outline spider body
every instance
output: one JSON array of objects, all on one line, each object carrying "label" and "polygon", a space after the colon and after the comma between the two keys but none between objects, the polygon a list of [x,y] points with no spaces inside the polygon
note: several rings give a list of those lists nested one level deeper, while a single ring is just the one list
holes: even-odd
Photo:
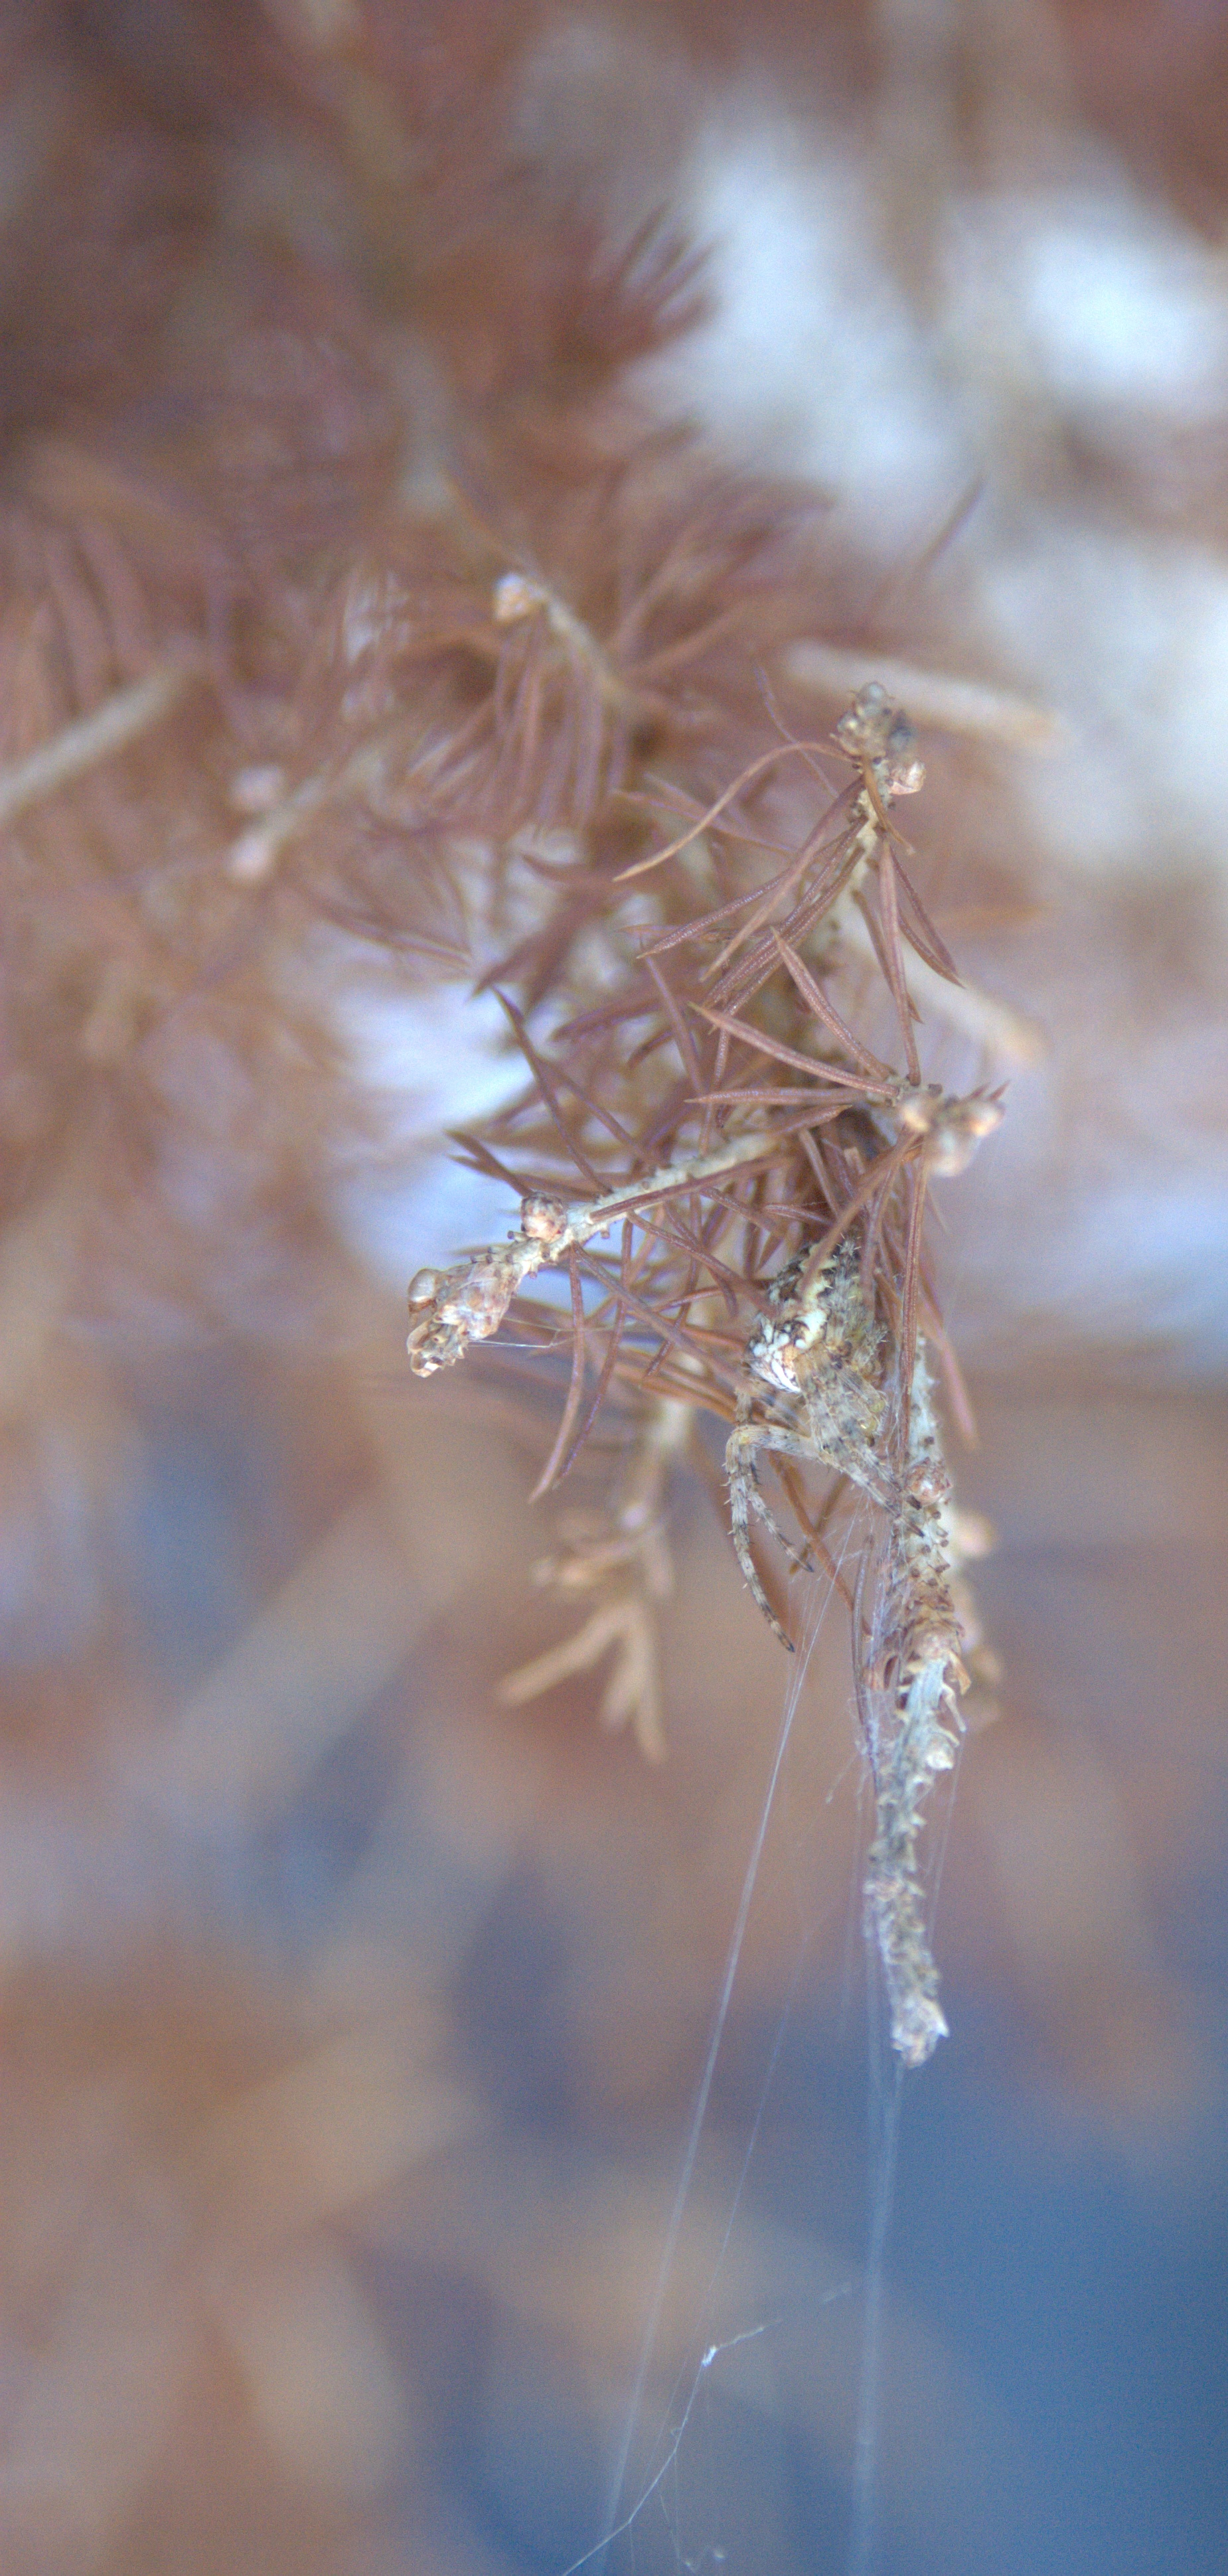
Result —
[{"label": "spider body", "polygon": [[809,1255],[803,1252],[784,1266],[769,1285],[766,1309],[747,1340],[743,1363],[751,1385],[740,1396],[726,1451],[733,1542],[747,1583],[773,1631],[791,1651],[791,1644],[769,1602],[750,1551],[749,1524],[752,1513],[766,1524],[796,1566],[804,1563],[778,1526],[759,1488],[756,1459],[761,1450],[828,1467],[885,1507],[893,1500],[893,1480],[877,1446],[886,1410],[884,1375],[885,1336],[863,1296],[858,1243],[846,1236],[807,1286],[801,1287]]}]

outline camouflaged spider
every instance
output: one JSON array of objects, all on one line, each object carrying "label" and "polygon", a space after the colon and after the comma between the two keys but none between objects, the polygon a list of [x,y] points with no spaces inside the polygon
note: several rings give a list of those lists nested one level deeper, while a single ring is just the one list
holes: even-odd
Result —
[{"label": "camouflaged spider", "polygon": [[778,1271],[767,1291],[767,1308],[745,1344],[744,1367],[755,1385],[741,1394],[725,1454],[734,1547],[751,1592],[772,1629],[791,1652],[792,1646],[766,1595],[749,1547],[750,1513],[763,1521],[799,1571],[807,1564],[780,1529],[760,1490],[755,1457],[763,1450],[828,1467],[854,1484],[882,1508],[892,1507],[894,1480],[876,1446],[886,1413],[885,1336],[866,1303],[861,1286],[859,1246],[847,1235],[800,1294],[796,1293],[810,1256],[803,1251]]}]

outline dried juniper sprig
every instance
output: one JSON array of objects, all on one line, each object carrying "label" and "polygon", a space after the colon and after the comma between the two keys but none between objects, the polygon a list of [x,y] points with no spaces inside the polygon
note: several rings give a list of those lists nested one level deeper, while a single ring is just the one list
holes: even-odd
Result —
[{"label": "dried juniper sprig", "polygon": [[533,1580],[567,1600],[593,1603],[588,1617],[573,1635],[505,1677],[497,1695],[507,1706],[533,1699],[570,1675],[591,1669],[612,1649],[613,1659],[601,1702],[601,1722],[613,1729],[630,1722],[639,1748],[647,1760],[659,1763],[666,1751],[657,1635],[658,1613],[673,1591],[673,1572],[665,1525],[666,1491],[671,1468],[692,1448],[693,1407],[671,1397],[649,1403],[605,1509],[562,1515],[559,1546],[533,1567]]},{"label": "dried juniper sprig", "polygon": [[742,1396],[726,1452],[735,1545],[752,1591],[776,1633],[788,1644],[754,1567],[747,1536],[750,1505],[795,1558],[757,1488],[756,1455],[763,1450],[828,1467],[877,1510],[884,1538],[862,1561],[874,1568],[867,1619],[858,1600],[854,1610],[854,1670],[875,1797],[876,1824],[865,1881],[867,1920],[882,1959],[890,2004],[892,2043],[907,2065],[922,2064],[947,2026],[937,2002],[937,1976],[924,1927],[916,1844],[934,1775],[952,1766],[961,1730],[958,1699],[968,1682],[962,1659],[964,1638],[953,1590],[955,1539],[926,1356],[917,1349],[904,1428],[888,1419],[892,1402],[901,1410],[900,1352],[876,1322],[862,1291],[860,1248],[850,1234],[803,1288],[807,1257],[800,1255],[772,1282],[765,1314],[746,1345],[745,1365],[755,1393]]},{"label": "dried juniper sprig", "polygon": [[855,1653],[859,1700],[875,1796],[875,1827],[865,1877],[866,1923],[881,1956],[889,2000],[892,2044],[908,2066],[922,2064],[948,2028],[938,2001],[938,1978],[925,1927],[916,1847],[934,1777],[953,1767],[962,1730],[958,1704],[968,1679],[962,1658],[965,1640],[952,1589],[956,1555],[949,1479],[942,1457],[926,1356],[919,1350],[913,1373],[904,1464],[886,1516],[886,1542],[877,1572],[867,1634],[859,1622]]},{"label": "dried juniper sprig", "polygon": [[406,1344],[415,1373],[425,1377],[461,1358],[471,1342],[495,1334],[514,1296],[526,1280],[610,1228],[618,1220],[771,1153],[771,1144],[758,1134],[736,1138],[690,1164],[668,1165],[646,1178],[593,1201],[567,1206],[539,1191],[522,1200],[520,1231],[444,1275],[428,1268],[417,1273],[408,1290],[410,1310],[426,1309],[421,1321],[413,1325]]},{"label": "dried juniper sprig", "polygon": [[[410,1365],[425,1377],[495,1335],[516,1302],[518,1330],[555,1346],[568,1328],[523,1293],[544,1268],[566,1265],[571,1278],[571,1386],[539,1494],[566,1475],[615,1382],[642,1414],[641,1459],[653,1458],[654,1520],[660,1521],[663,1454],[652,1430],[663,1402],[675,1428],[705,1410],[727,1423],[726,1466],[735,1550],[753,1595],[780,1640],[791,1645],[751,1548],[752,1523],[766,1529],[796,1568],[833,1573],[853,1612],[853,1665],[877,1812],[866,1882],[867,1919],[885,1968],[894,2047],[908,2065],[921,2064],[945,2028],[924,1923],[918,1847],[927,1790],[954,1756],[965,1677],[949,1484],[941,1458],[926,1341],[948,1360],[922,1250],[928,1182],[959,1173],[1002,1116],[1000,1095],[982,1088],[956,1097],[922,1074],[907,951],[943,980],[957,973],[906,872],[890,808],[923,781],[909,719],[872,683],[859,693],[828,744],[856,773],[793,851],[766,837],[760,793],[771,770],[795,759],[825,786],[816,747],[785,738],[706,809],[676,782],[665,795],[687,818],[683,835],[623,872],[557,966],[581,1004],[540,1051],[517,1005],[506,1004],[531,1077],[526,1094],[465,1145],[472,1163],[522,1192],[520,1229],[445,1271],[421,1271],[411,1285]],[[615,1652],[607,1715],[634,1714],[647,1750],[660,1749],[648,1664],[651,1601],[661,1588],[615,1506],[607,1528],[579,1524],[546,1565],[554,1587],[595,1596],[580,1632],[509,1679],[508,1694],[520,1699]],[[905,1066],[895,1066],[853,1028],[864,948],[846,935],[858,920],[902,1038]],[[795,1546],[762,1493],[761,1469],[774,1469],[802,1536]],[[627,878],[637,881],[633,936],[619,913]],[[719,900],[695,909],[697,859]],[[581,1173],[589,1196],[566,1193],[566,1164]],[[599,1245],[619,1227],[617,1256]]]}]

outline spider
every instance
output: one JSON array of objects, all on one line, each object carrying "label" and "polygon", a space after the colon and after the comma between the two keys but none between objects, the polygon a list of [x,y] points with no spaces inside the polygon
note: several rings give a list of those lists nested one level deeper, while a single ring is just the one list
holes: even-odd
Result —
[{"label": "spider", "polygon": [[859,1246],[846,1235],[801,1294],[796,1293],[810,1255],[803,1251],[777,1272],[767,1291],[767,1307],[745,1345],[744,1366],[755,1387],[741,1394],[725,1454],[734,1547],[752,1595],[777,1637],[792,1652],[792,1644],[768,1600],[749,1546],[749,1518],[753,1511],[766,1525],[796,1567],[806,1566],[777,1524],[759,1488],[756,1459],[761,1449],[825,1466],[863,1490],[877,1505],[891,1507],[893,1479],[876,1446],[885,1415],[884,1334],[862,1296]]}]

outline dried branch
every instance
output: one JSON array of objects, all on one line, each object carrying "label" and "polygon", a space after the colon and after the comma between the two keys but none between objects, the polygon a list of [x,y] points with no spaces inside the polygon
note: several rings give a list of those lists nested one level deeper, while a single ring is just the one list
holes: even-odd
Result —
[{"label": "dried branch", "polygon": [[[410,1364],[425,1377],[497,1331],[513,1300],[543,1268],[567,1263],[572,1279],[572,1374],[561,1420],[537,1493],[570,1470],[615,1380],[644,1399],[669,1355],[670,1404],[731,1420],[725,1454],[734,1546],[752,1595],[782,1643],[791,1644],[756,1563],[751,1529],[764,1531],[798,1574],[824,1567],[853,1607],[855,1677],[878,1811],[866,1900],[890,1995],[893,2043],[909,2065],[922,2062],[943,2026],[923,1923],[918,1845],[928,1784],[954,1744],[963,1677],[949,1505],[924,1347],[933,1299],[923,1273],[923,1224],[930,1180],[957,1175],[1003,1115],[999,1091],[953,1095],[923,1074],[910,981],[920,972],[960,995],[954,968],[903,866],[890,809],[924,777],[911,724],[878,685],[869,685],[836,727],[832,742],[858,776],[765,882],[694,911],[686,858],[700,833],[717,881],[746,851],[733,819],[749,786],[791,753],[813,771],[812,747],[790,739],[746,766],[732,789],[691,807],[691,830],[617,880],[653,873],[657,922],[639,956],[620,946],[616,909],[604,929],[613,996],[566,1018],[543,1050],[510,998],[504,1003],[534,1080],[529,1093],[490,1124],[476,1157],[490,1171],[567,1157],[599,1191],[580,1203],[538,1188],[523,1197],[520,1231],[446,1272],[422,1271],[411,1285]],[[571,1518],[568,1550],[544,1562],[543,1581],[600,1595],[579,1632],[509,1677],[504,1696],[519,1701],[615,1653],[604,1709],[608,1722],[631,1714],[652,1751],[661,1744],[648,1604],[657,1594],[617,1506],[611,1523]],[[899,1071],[863,1040],[831,990],[858,919],[895,1011],[906,1061]],[[760,1461],[775,1464],[796,1514],[800,1548],[780,1525],[759,1486]],[[852,1509],[843,1547],[858,1571],[852,1595],[823,1534],[837,1495]],[[660,959],[720,939],[716,962],[667,985]],[[669,1157],[641,1177],[601,1179],[635,1141]],[[641,1440],[655,1464],[653,1531],[664,1502],[653,1396]],[[620,1219],[624,1237],[617,1269],[586,1247]],[[605,1339],[594,1397],[583,1403],[589,1349]],[[586,1119],[582,1148],[561,1105],[569,1092]],[[549,604],[517,594],[517,613],[555,617]],[[831,1483],[816,1509],[804,1481],[818,1471]],[[591,1314],[580,1296],[581,1265],[599,1292]],[[656,1344],[645,1368],[631,1348],[648,1333]],[[718,1129],[732,1111],[744,1124],[722,1140]],[[763,1287],[763,1259],[780,1263]]]}]

